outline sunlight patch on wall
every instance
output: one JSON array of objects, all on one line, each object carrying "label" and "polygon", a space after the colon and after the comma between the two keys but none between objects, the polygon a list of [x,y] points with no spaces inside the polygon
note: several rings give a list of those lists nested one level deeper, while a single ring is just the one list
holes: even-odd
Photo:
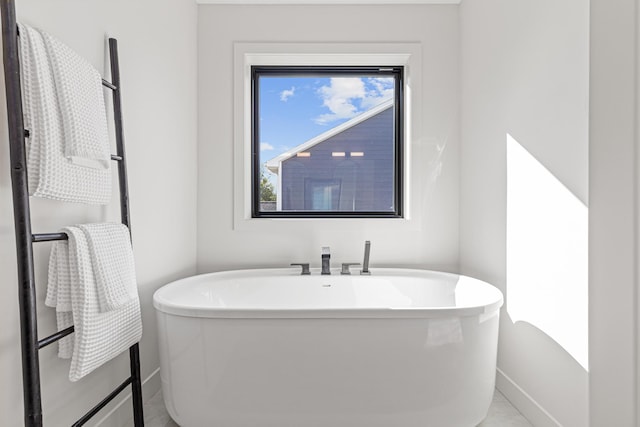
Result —
[{"label": "sunlight patch on wall", "polygon": [[506,296],[507,310],[514,323],[520,321],[527,322],[541,330],[555,341],[588,371],[588,208],[511,136],[507,133],[507,292]]}]

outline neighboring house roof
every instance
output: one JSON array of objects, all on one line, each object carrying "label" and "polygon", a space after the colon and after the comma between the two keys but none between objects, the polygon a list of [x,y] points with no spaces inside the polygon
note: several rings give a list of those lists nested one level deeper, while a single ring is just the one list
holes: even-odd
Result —
[{"label": "neighboring house roof", "polygon": [[275,174],[278,174],[281,162],[297,155],[297,153],[307,151],[312,147],[325,141],[336,135],[345,131],[371,118],[393,106],[393,99],[390,99],[359,115],[309,140],[278,156],[273,158],[266,162],[266,168]]}]

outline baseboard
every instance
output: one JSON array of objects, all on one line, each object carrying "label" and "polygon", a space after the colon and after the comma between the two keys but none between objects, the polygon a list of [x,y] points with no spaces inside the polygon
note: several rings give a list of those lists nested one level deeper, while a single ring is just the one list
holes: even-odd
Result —
[{"label": "baseboard", "polygon": [[[132,418],[132,412],[131,393],[128,393],[114,408],[104,415],[105,416],[94,425],[97,427],[121,427],[126,425]],[[161,388],[160,369],[158,368],[142,381],[142,388],[143,402],[146,402],[158,392]]]},{"label": "baseboard", "polygon": [[562,425],[538,403],[501,370],[497,368],[496,379],[496,387],[514,407],[520,411],[526,419],[530,421],[533,426],[538,427],[562,427]]}]

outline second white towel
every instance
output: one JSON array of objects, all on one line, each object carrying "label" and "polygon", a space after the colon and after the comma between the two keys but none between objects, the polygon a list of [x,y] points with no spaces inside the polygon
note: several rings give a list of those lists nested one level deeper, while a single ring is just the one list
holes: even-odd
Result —
[{"label": "second white towel", "polygon": [[[140,340],[142,332],[139,299],[136,291],[134,297],[122,302],[114,309],[103,311],[100,306],[99,287],[94,260],[96,255],[92,253],[89,241],[81,227],[73,227],[63,228],[69,237],[68,242],[55,242],[50,260],[49,283],[45,304],[56,307],[59,325],[66,326],[72,316],[74,327],[73,344],[69,377],[71,381],[76,381],[121,353]],[[61,357],[68,356],[70,343],[62,341],[58,352]],[[69,299],[71,303],[71,314],[62,310],[67,308]],[[112,257],[102,261],[112,263],[116,259]],[[121,267],[111,264],[109,268],[114,270]],[[115,295],[131,292],[116,291]],[[88,225],[88,229],[94,228]]]}]

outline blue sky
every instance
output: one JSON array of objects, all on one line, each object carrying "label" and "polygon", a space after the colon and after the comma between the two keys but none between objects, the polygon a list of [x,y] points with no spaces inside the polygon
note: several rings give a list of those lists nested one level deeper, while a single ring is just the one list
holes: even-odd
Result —
[{"label": "blue sky", "polygon": [[393,97],[393,79],[372,77],[327,78],[313,77],[262,77],[260,79],[260,162],[263,163],[348,120]]}]

